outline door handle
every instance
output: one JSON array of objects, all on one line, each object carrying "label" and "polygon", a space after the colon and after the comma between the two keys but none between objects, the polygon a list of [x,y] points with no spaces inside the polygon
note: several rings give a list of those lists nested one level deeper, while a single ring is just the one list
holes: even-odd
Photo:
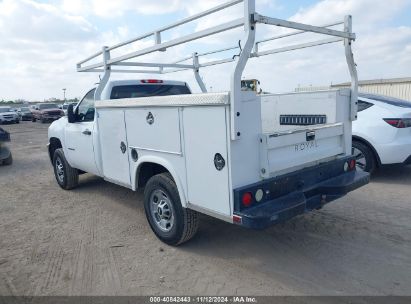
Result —
[{"label": "door handle", "polygon": [[82,134],[86,135],[90,135],[93,133],[89,130],[87,129],[83,131]]}]

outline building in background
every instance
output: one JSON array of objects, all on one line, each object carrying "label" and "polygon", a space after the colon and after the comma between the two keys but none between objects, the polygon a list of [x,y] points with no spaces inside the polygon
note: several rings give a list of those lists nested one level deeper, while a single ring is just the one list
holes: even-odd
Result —
[{"label": "building in background", "polygon": [[[411,77],[406,78],[381,79],[373,80],[365,80],[359,82],[359,91],[369,93],[389,96],[406,100],[411,101]],[[332,88],[341,88],[348,87],[352,84],[348,83],[342,83],[340,84],[336,84],[329,86],[313,87],[315,86],[303,87],[299,87],[294,90],[297,92],[311,91],[318,90],[324,90]]]}]

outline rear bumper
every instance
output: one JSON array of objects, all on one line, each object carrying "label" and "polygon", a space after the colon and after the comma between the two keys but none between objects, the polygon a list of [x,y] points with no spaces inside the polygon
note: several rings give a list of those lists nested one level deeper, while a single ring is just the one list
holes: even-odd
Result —
[{"label": "rear bumper", "polygon": [[[318,181],[312,182],[312,172],[318,171],[323,172],[334,168],[336,164],[328,164],[319,166],[294,173],[285,177],[276,178],[253,185],[251,189],[255,189],[261,187],[267,194],[267,184],[269,189],[277,189],[277,184],[281,188],[290,189],[290,185],[283,184],[285,180],[292,184],[291,187],[295,187],[294,190],[276,197],[247,209],[234,212],[235,223],[249,228],[258,229],[263,229],[274,224],[286,221],[296,216],[322,207],[326,204],[339,198],[356,189],[369,183],[369,173],[353,171],[340,173],[336,176]],[[241,192],[236,190],[235,195],[238,199]],[[237,203],[237,210],[239,209]]]}]

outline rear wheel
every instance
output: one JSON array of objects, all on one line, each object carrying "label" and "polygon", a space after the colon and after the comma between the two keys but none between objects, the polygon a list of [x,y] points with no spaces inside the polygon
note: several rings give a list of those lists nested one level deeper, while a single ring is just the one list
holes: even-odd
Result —
[{"label": "rear wheel", "polygon": [[170,245],[179,245],[189,240],[194,236],[198,229],[198,213],[192,210],[188,209],[182,207],[177,187],[170,174],[164,173],[155,176],[150,179],[145,187],[144,196],[144,206],[147,219],[153,231],[160,240]]},{"label": "rear wheel", "polygon": [[79,174],[77,169],[71,167],[67,161],[64,155],[63,149],[55,149],[53,160],[53,164],[55,176],[56,180],[60,187],[66,190],[70,190],[74,188],[78,185]]},{"label": "rear wheel", "polygon": [[364,144],[364,143],[357,141],[353,141],[352,146],[352,155],[355,156],[356,161],[357,165],[357,170],[372,173],[376,170],[377,164],[374,154],[371,148]]}]

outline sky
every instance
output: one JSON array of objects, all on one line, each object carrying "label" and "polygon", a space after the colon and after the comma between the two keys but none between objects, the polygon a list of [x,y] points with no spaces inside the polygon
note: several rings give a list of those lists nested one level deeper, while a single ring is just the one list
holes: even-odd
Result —
[{"label": "sky", "polygon": [[[79,98],[99,81],[98,73],[76,73],[76,63],[97,52],[105,45],[110,46],[150,31],[225,2],[225,0],[192,1],[186,0],[163,0],[159,1],[123,0],[0,0],[0,61],[2,70],[0,74],[0,100],[10,100],[23,99],[33,101],[40,101],[54,97],[63,99],[63,88],[66,88],[67,98]],[[256,0],[256,11],[263,15],[314,25],[321,25],[342,20],[349,14],[353,16],[353,28],[358,37],[353,46],[360,80],[388,78],[411,77],[411,0]],[[243,78],[258,78],[264,91],[275,92],[291,91],[300,86],[321,86],[348,81],[349,77],[342,43],[268,56],[249,60]],[[190,55],[195,51],[200,52],[236,45],[243,36],[242,29],[237,29],[184,46],[180,46],[146,56],[137,60],[149,62],[171,62]],[[242,9],[241,4],[227,10],[164,33],[162,39],[165,41],[241,17]],[[200,74],[210,91],[228,91],[233,64],[226,64],[200,70]],[[194,92],[200,92],[191,71],[156,76],[143,74],[116,74],[112,79],[128,79],[155,78],[187,81]],[[327,38],[316,34],[304,34],[262,45],[262,50]],[[257,25],[257,38],[261,39],[289,32],[285,29],[264,25]],[[116,51],[112,56],[120,55],[152,45],[153,41],[148,39]],[[201,58],[201,62],[233,56],[234,52]]]}]

